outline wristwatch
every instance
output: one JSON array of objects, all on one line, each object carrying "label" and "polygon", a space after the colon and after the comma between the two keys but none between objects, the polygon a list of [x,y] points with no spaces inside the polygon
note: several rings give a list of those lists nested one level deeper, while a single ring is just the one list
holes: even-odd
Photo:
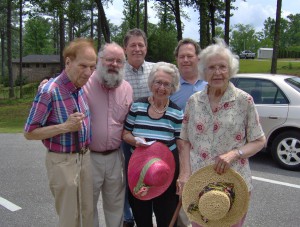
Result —
[{"label": "wristwatch", "polygon": [[238,149],[237,150],[238,153],[240,158],[243,156],[244,152],[242,150]]}]

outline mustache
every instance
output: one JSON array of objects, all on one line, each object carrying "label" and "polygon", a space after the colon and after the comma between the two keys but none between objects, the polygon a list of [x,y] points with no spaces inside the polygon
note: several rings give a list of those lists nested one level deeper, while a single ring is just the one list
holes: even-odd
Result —
[{"label": "mustache", "polygon": [[120,70],[119,70],[112,68],[107,68],[107,71],[106,69],[107,73],[111,74],[116,73],[114,74],[119,74]]},{"label": "mustache", "polygon": [[105,65],[99,65],[96,70],[97,76],[99,80],[105,87],[110,88],[115,88],[119,86],[122,82],[124,77],[125,69],[123,68],[118,69],[104,66]]}]

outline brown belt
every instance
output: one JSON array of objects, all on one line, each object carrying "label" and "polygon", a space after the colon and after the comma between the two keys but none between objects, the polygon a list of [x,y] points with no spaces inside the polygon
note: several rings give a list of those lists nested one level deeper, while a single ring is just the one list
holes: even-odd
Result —
[{"label": "brown belt", "polygon": [[87,148],[89,147],[85,147],[85,146],[81,148],[80,151],[73,151],[69,152],[55,151],[48,149],[49,152],[60,153],[64,154],[67,153],[72,153],[76,154],[74,153],[84,154],[82,155],[86,154],[89,149]]},{"label": "brown belt", "polygon": [[118,148],[116,149],[104,151],[98,151],[92,150],[90,151],[97,154],[106,155],[110,154],[118,150]]}]

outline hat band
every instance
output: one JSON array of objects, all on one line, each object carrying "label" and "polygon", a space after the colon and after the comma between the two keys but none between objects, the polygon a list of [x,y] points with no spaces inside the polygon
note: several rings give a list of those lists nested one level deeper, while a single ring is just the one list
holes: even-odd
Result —
[{"label": "hat band", "polygon": [[[210,183],[206,186],[203,189],[199,194],[199,199],[206,193],[213,190],[220,191],[224,193],[228,196],[230,203],[230,205],[229,210],[230,210],[234,202],[235,196],[234,185],[233,183],[221,182],[212,182],[214,183]],[[188,207],[187,211],[190,213],[194,212],[195,211],[199,212],[199,208],[197,204],[195,203],[191,203]],[[209,220],[202,215],[201,216],[202,219],[206,224]]]},{"label": "hat band", "polygon": [[150,160],[144,165],[144,166],[140,174],[139,179],[136,186],[135,186],[133,190],[135,195],[139,196],[140,197],[145,196],[147,194],[150,187],[143,182],[146,174],[151,165],[155,163],[156,162],[162,160],[159,158],[154,158]]}]

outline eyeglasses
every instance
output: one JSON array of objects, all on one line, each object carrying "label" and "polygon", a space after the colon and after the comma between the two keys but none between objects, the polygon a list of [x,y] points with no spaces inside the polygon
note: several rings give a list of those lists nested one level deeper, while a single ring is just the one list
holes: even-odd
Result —
[{"label": "eyeglasses", "polygon": [[119,66],[121,66],[126,62],[120,59],[110,58],[101,57],[101,59],[104,59],[107,64],[114,64],[116,61],[116,64]]},{"label": "eyeglasses", "polygon": [[170,89],[173,85],[171,83],[159,81],[160,80],[154,80],[153,84],[155,85],[153,86],[159,87],[163,85],[164,88]]},{"label": "eyeglasses", "polygon": [[219,65],[221,66],[210,66],[207,68],[206,69],[208,73],[213,73],[219,71],[220,73],[224,73],[228,72],[228,66],[224,65]]}]

